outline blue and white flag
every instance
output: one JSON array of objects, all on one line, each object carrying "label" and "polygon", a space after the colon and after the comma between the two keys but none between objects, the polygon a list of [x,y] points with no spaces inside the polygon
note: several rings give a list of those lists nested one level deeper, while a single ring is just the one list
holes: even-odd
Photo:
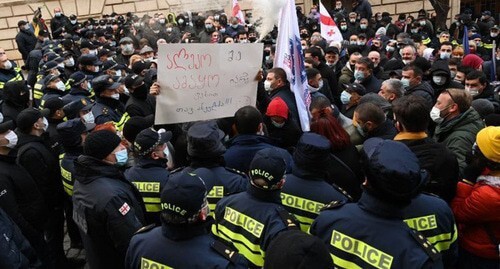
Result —
[{"label": "blue and white flag", "polygon": [[295,96],[299,116],[301,127],[304,132],[309,131],[309,106],[311,102],[311,97],[307,86],[307,82],[304,64],[304,58],[301,45],[295,4],[295,0],[287,0],[287,4],[282,8],[281,13],[278,30],[278,35],[274,63],[274,67],[279,67],[285,69],[290,85],[291,89]]},{"label": "blue and white flag", "polygon": [[463,37],[462,44],[464,51],[464,55],[466,55],[470,54],[469,41],[468,33],[468,29],[467,26],[464,25],[463,29]]}]

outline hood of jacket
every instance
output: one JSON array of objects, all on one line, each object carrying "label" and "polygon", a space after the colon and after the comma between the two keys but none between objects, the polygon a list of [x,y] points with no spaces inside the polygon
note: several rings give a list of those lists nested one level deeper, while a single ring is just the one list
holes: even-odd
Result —
[{"label": "hood of jacket", "polygon": [[85,155],[81,155],[74,161],[75,169],[75,173],[74,175],[76,180],[83,184],[88,184],[99,178],[105,177],[114,178],[120,178],[125,180],[123,174],[118,167],[108,164],[102,161],[90,156]]}]

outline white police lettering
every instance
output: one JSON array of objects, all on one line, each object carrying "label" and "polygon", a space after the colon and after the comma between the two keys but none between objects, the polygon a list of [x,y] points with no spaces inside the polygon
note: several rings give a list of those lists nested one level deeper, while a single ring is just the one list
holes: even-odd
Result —
[{"label": "white police lettering", "polygon": [[252,170],[251,171],[251,176],[261,176],[265,178],[266,180],[271,181],[275,178],[268,172],[258,169],[254,169]]},{"label": "white police lettering", "polygon": [[169,210],[178,213],[183,216],[187,213],[187,211],[175,205],[168,203],[163,203],[161,204],[162,210]]}]

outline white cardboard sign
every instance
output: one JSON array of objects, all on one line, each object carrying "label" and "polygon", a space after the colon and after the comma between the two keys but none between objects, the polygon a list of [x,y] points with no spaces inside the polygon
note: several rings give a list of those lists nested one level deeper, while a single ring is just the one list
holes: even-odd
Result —
[{"label": "white cardboard sign", "polygon": [[257,82],[255,77],[261,67],[263,52],[263,43],[251,44],[160,44],[158,51],[158,82],[161,88],[161,93],[157,98],[155,124],[166,124],[214,119],[233,116],[236,111],[243,106],[256,104]]}]

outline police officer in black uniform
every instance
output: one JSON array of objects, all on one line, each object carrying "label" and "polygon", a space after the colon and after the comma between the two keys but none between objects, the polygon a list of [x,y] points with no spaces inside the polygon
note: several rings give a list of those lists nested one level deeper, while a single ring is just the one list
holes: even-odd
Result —
[{"label": "police officer in black uniform", "polygon": [[44,80],[45,84],[44,93],[40,101],[40,105],[39,106],[41,110],[45,107],[44,105],[47,100],[54,98],[60,98],[65,95],[65,85],[64,83],[58,75],[53,75],[51,74],[46,76]]},{"label": "police officer in black uniform", "polygon": [[131,116],[140,116],[144,117],[155,113],[156,101],[155,97],[149,94],[149,85],[144,81],[144,77],[135,74],[131,74],[125,77],[125,85],[130,93],[130,97],[127,101],[125,105],[125,110]]},{"label": "police officer in black uniform", "polygon": [[84,54],[79,57],[78,61],[81,72],[82,72],[87,76],[89,80],[91,80],[97,77],[102,74],[101,73],[100,67],[102,64],[101,60],[100,62],[97,56],[93,54]]},{"label": "police officer in black uniform", "polygon": [[91,123],[84,123],[78,118],[63,122],[57,125],[57,130],[60,136],[60,141],[64,149],[64,153],[60,155],[60,163],[62,184],[65,192],[65,200],[64,207],[66,216],[68,216],[66,219],[67,228],[71,243],[71,248],[83,248],[82,241],[78,229],[71,216],[73,216],[73,206],[72,201],[74,181],[74,172],[75,174],[74,162],[83,152],[83,144],[87,134],[95,128],[95,124]]},{"label": "police officer in black uniform", "polygon": [[92,112],[94,116],[96,124],[102,124],[110,121],[118,123],[122,118],[124,114],[125,110],[123,104],[119,101],[120,95],[117,89],[120,87],[120,83],[114,82],[110,76],[106,75],[102,75],[92,80],[92,86],[96,96],[96,104],[92,107]]},{"label": "police officer in black uniform", "polygon": [[143,207],[140,194],[134,186],[123,177],[119,168],[126,164],[128,157],[127,149],[121,144],[121,139],[113,132],[106,130],[102,130],[91,133],[87,137],[83,146],[84,154],[75,159],[75,178],[73,198],[73,218],[79,228],[82,238],[90,268],[122,268],[128,244],[134,233],[142,227],[144,222]]},{"label": "police officer in black uniform", "polygon": [[160,210],[161,212],[160,197],[161,191],[168,179],[169,175],[167,168],[167,158],[168,150],[167,143],[172,137],[172,132],[156,131],[150,127],[140,132],[137,136],[133,144],[133,149],[136,156],[136,164],[125,172],[125,178],[134,184],[142,195],[146,210],[145,215],[146,223],[150,224],[154,223],[160,225]]},{"label": "police officer in black uniform", "polygon": [[310,233],[319,237],[328,246],[335,265],[344,268],[443,268],[441,255],[423,235],[409,228],[403,221],[403,210],[417,194],[425,181],[426,173],[419,168],[418,160],[408,147],[402,143],[378,138],[372,138],[364,142],[366,180],[363,185],[364,190],[360,199],[357,203],[347,204],[340,202],[333,202],[324,209],[310,227]]},{"label": "police officer in black uniform", "polygon": [[245,192],[231,195],[220,200],[215,209],[215,223],[212,227],[212,233],[221,240],[233,245],[250,263],[251,268],[263,267],[265,254],[271,240],[281,232],[290,229],[298,229],[298,225],[294,217],[284,209],[281,203],[280,193],[285,180],[286,163],[279,151],[274,148],[267,148],[257,152],[250,165],[249,177],[251,183]]},{"label": "police officer in black uniform", "polygon": [[304,133],[298,143],[293,156],[293,162],[292,173],[286,175],[286,183],[281,192],[281,196],[282,202],[285,208],[296,217],[299,222],[302,231],[307,232],[310,226],[319,213],[320,210],[324,205],[334,201],[348,201],[352,199],[345,191],[334,185],[331,185],[325,182],[327,175],[324,167],[328,165],[331,152],[331,145],[328,139],[320,135],[313,133]]},{"label": "police officer in black uniform", "polygon": [[190,166],[173,171],[171,177],[179,176],[179,174],[184,173],[191,172],[199,168],[206,168],[216,175],[213,179],[206,179],[205,182],[209,191],[208,198],[210,210],[214,210],[217,203],[221,198],[228,195],[246,190],[247,186],[249,182],[246,176],[242,173],[233,169],[227,168],[225,166],[223,155],[226,149],[221,141],[225,134],[219,129],[215,121],[208,121],[206,122],[200,122],[196,123],[188,129],[187,136],[187,151],[190,161]]},{"label": "police officer in black uniform", "polygon": [[84,98],[90,103],[93,96],[91,91],[91,87],[89,77],[82,72],[81,71],[77,71],[70,76],[67,82],[71,87],[68,93],[62,98],[65,104],[68,104],[74,101]]},{"label": "police officer in black uniform", "polygon": [[91,112],[92,106],[93,108],[94,103],[86,101],[88,100],[84,98],[82,98],[65,105],[63,108],[63,110],[67,119],[73,119],[78,118],[82,120],[83,122],[88,123],[95,123],[95,119],[93,113]]},{"label": "police officer in black uniform", "polygon": [[134,269],[139,268],[248,268],[246,260],[234,250],[213,239],[208,233],[207,229],[209,225],[207,221],[209,211],[207,197],[207,189],[203,180],[195,173],[185,173],[180,176],[169,180],[161,194],[161,218],[162,226],[153,229],[154,224],[142,229],[132,238],[126,255],[125,264],[126,268]]}]

